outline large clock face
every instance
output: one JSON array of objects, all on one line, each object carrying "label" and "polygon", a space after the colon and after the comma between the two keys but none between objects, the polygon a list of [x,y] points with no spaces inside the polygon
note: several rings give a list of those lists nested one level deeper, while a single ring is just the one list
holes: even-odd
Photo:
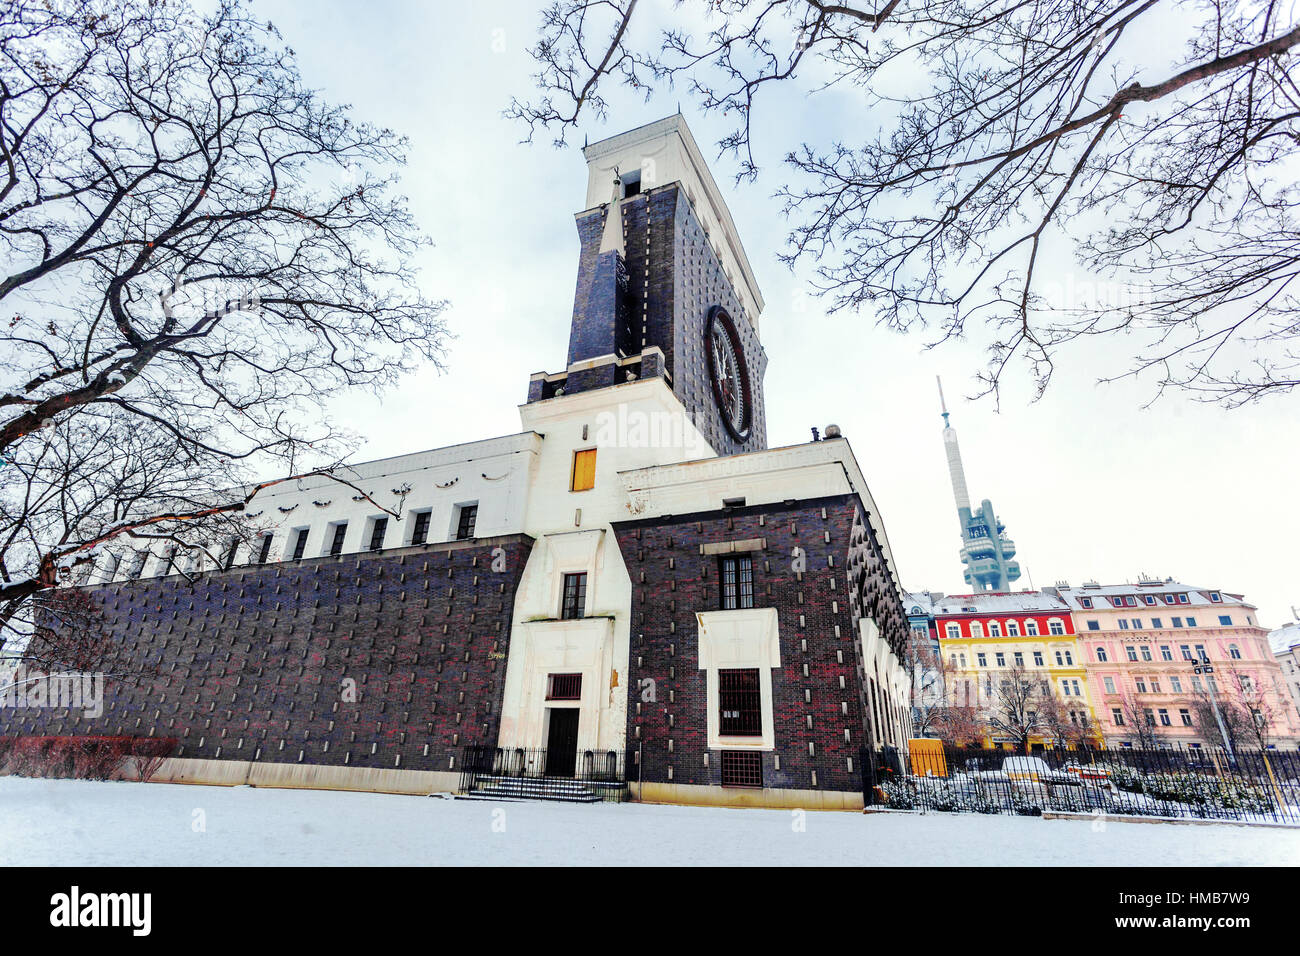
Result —
[{"label": "large clock face", "polygon": [[749,381],[741,347],[732,321],[727,311],[716,305],[710,312],[705,331],[705,345],[709,375],[716,404],[728,431],[735,440],[743,442],[748,439],[751,427],[751,397]]}]

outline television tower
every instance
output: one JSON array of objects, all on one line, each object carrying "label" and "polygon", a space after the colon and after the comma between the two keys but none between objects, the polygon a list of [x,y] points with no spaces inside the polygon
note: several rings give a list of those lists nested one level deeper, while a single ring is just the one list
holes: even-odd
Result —
[{"label": "television tower", "polygon": [[960,557],[964,567],[964,580],[975,591],[1006,591],[1021,575],[1020,564],[1012,559],[1016,553],[1014,542],[1005,535],[1005,527],[997,518],[990,500],[984,498],[978,511],[972,511],[956,431],[951,425],[943,394],[941,379],[937,376],[944,425],[943,438],[949,473],[958,514],[962,541]]}]

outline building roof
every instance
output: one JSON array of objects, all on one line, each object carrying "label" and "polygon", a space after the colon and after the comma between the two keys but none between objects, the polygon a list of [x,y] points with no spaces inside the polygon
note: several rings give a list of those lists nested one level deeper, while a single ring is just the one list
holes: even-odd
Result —
[{"label": "building roof", "polygon": [[[1213,588],[1194,587],[1167,578],[1162,580],[1145,580],[1134,583],[1107,585],[1087,584],[1079,586],[1060,585],[1051,589],[1067,602],[1071,610],[1089,610],[1080,604],[1079,597],[1100,597],[1156,595],[1188,593],[1190,605],[1255,607],[1239,595]],[[1222,600],[1211,602],[1210,593],[1217,593]],[[1101,609],[1112,607],[1108,602]]]},{"label": "building roof", "polygon": [[1300,647],[1300,622],[1292,621],[1283,625],[1269,634],[1270,647],[1275,655],[1288,653],[1292,648]]},{"label": "building roof", "polygon": [[949,616],[965,614],[999,614],[1009,612],[1065,612],[1070,609],[1065,602],[1054,595],[1039,591],[1024,591],[1020,592],[988,592],[960,595],[945,595],[931,605],[934,616]]}]

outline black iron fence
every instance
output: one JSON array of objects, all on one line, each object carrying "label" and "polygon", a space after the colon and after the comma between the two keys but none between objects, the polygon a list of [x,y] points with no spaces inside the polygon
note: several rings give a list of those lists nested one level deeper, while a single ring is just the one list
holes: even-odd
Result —
[{"label": "black iron fence", "polygon": [[1005,750],[939,746],[914,745],[910,750],[893,748],[862,752],[866,804],[897,809],[1038,815],[1048,811],[1270,822],[1300,823],[1300,753],[1275,751],[1171,750],[1044,750],[1026,754]]},{"label": "black iron fence", "polygon": [[535,784],[540,795],[547,786],[553,791],[571,780],[574,789],[584,789],[605,799],[620,800],[625,798],[627,787],[627,750],[589,750],[549,752],[545,749],[503,748],[484,746],[468,746],[463,749],[460,792],[467,793],[485,789],[497,781],[509,781]]}]

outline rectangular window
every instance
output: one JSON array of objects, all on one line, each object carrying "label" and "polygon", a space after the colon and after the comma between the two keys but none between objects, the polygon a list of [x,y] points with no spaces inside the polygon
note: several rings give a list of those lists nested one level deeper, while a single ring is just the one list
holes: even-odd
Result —
[{"label": "rectangular window", "polygon": [[559,700],[576,701],[581,699],[582,674],[578,673],[571,673],[567,674],[549,674],[546,700]]},{"label": "rectangular window", "polygon": [[475,535],[478,504],[461,505],[459,510],[456,536],[457,540],[465,540],[472,539]]},{"label": "rectangular window", "polygon": [[1103,678],[1106,693],[1111,694],[1116,693],[1113,677],[1107,676]]},{"label": "rectangular window", "polygon": [[980,651],[977,655],[977,662],[979,667],[987,667],[987,658],[986,653]]},{"label": "rectangular window", "polygon": [[1167,709],[1161,707],[1158,712],[1161,726],[1171,726],[1171,720]]},{"label": "rectangular window", "polygon": [[328,553],[332,556],[341,554],[343,547],[347,529],[347,523],[343,522],[335,525]]},{"label": "rectangular window", "polygon": [[1034,660],[1035,666],[1040,667],[1044,666],[1044,659],[1042,651],[1034,651]]},{"label": "rectangular window", "polygon": [[761,753],[755,752],[722,751],[721,756],[721,785],[725,787],[739,787],[762,788],[762,780]]},{"label": "rectangular window", "polygon": [[1162,618],[1152,618],[1152,629],[1162,629],[1163,627]]},{"label": "rectangular window", "polygon": [[1141,619],[1132,619],[1131,623],[1133,630],[1142,630],[1142,624]]},{"label": "rectangular window", "polygon": [[1065,633],[1063,622],[1055,619],[1049,621],[1049,630],[1050,634],[1059,636]]},{"label": "rectangular window", "polygon": [[1156,605],[1157,601],[1156,597],[1152,595],[1144,595],[1144,601],[1147,606],[1152,606]]},{"label": "rectangular window", "polygon": [[1129,626],[1128,619],[1118,619],[1119,628],[1122,630],[1128,630]]},{"label": "rectangular window", "polygon": [[273,538],[273,534],[265,534],[262,538],[258,561],[259,564],[266,563],[269,557]]},{"label": "rectangular window", "polygon": [[584,571],[579,573],[565,573],[563,583],[563,595],[561,613],[561,619],[579,619],[585,617],[585,598],[587,575]]},{"label": "rectangular window", "polygon": [[1218,603],[1221,601],[1221,595],[1217,592],[1210,592],[1209,596],[1211,601],[1211,602]]},{"label": "rectangular window", "polygon": [[1091,609],[1093,606],[1091,598],[1084,597],[1080,599],[1080,603],[1081,607],[1087,609]]},{"label": "rectangular window", "polygon": [[998,667],[1005,667],[1006,663],[1005,654],[1001,652],[998,652],[995,657],[996,661]]},{"label": "rectangular window", "polygon": [[1145,679],[1140,677],[1135,679],[1136,690],[1140,693],[1146,693],[1147,689]]},{"label": "rectangular window", "polygon": [[719,689],[720,721],[719,731],[721,736],[762,736],[762,722],[759,683],[759,669],[724,669],[718,671]]},{"label": "rectangular window", "polygon": [[1182,689],[1181,678],[1178,676],[1170,676],[1171,689],[1173,693],[1181,693]]},{"label": "rectangular window", "polygon": [[428,533],[431,517],[431,511],[423,511],[416,514],[414,523],[411,543],[414,545],[426,543],[428,539]]},{"label": "rectangular window", "polygon": [[309,529],[300,529],[296,535],[293,551],[293,560],[301,560],[304,555],[309,533]]},{"label": "rectangular window", "polygon": [[1100,625],[1098,621],[1094,620],[1087,620],[1087,629],[1094,631],[1100,630]]},{"label": "rectangular window", "polygon": [[230,542],[223,561],[223,568],[230,569],[233,565],[236,558],[239,545],[239,538],[233,538]]},{"label": "rectangular window", "polygon": [[1193,628],[1197,627],[1196,619],[1190,616],[1186,618],[1186,627]]},{"label": "rectangular window", "polygon": [[1161,645],[1160,649],[1162,661],[1173,661],[1173,656],[1170,646],[1166,645]]},{"label": "rectangular window", "polygon": [[368,550],[374,551],[382,548],[388,521],[387,517],[375,518],[372,527]]},{"label": "rectangular window", "polygon": [[1232,624],[1232,620],[1230,616],[1226,615],[1222,615],[1218,618],[1220,626],[1229,626]]},{"label": "rectangular window", "polygon": [[1180,593],[1178,596],[1178,600],[1180,604],[1185,604],[1189,603],[1189,596],[1185,593]]},{"label": "rectangular window", "polygon": [[1141,649],[1141,657],[1144,662],[1149,662],[1153,660],[1153,658],[1150,647],[1144,645]]},{"label": "rectangular window", "polygon": [[1014,652],[1014,663],[1016,667],[1024,667],[1024,657],[1022,652]]},{"label": "rectangular window", "polygon": [[588,449],[574,452],[571,480],[571,491],[577,492],[588,490],[594,487],[596,457],[597,449]]},{"label": "rectangular window", "polygon": [[747,555],[738,555],[720,558],[721,609],[736,609],[753,608],[753,579],[752,558]]},{"label": "rectangular window", "polygon": [[1135,647],[1131,646],[1126,646],[1127,659],[1132,662],[1136,662],[1138,659]]},{"label": "rectangular window", "polygon": [[1124,720],[1122,710],[1118,708],[1112,708],[1112,719],[1115,726],[1124,726]]},{"label": "rectangular window", "polygon": [[1156,722],[1154,712],[1150,707],[1143,710],[1147,727],[1156,727]]},{"label": "rectangular window", "polygon": [[1182,724],[1189,727],[1193,725],[1192,717],[1188,709],[1180,709],[1179,712]]},{"label": "rectangular window", "polygon": [[1172,623],[1174,628],[1180,628],[1184,625],[1181,617],[1172,617]]}]

